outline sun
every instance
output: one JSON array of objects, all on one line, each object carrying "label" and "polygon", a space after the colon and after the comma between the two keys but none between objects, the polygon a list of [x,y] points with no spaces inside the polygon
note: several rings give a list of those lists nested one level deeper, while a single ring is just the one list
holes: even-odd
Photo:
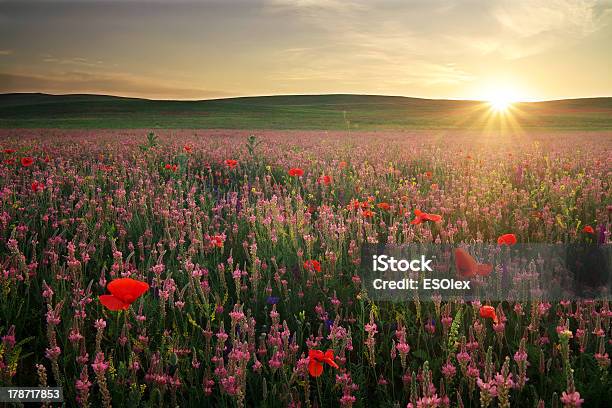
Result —
[{"label": "sun", "polygon": [[507,112],[514,102],[513,100],[509,98],[504,95],[499,95],[489,99],[488,102],[492,110],[496,112]]},{"label": "sun", "polygon": [[496,88],[498,89],[493,89],[486,93],[485,99],[493,112],[498,113],[507,113],[518,100],[518,98],[516,94],[513,90],[505,88]]}]

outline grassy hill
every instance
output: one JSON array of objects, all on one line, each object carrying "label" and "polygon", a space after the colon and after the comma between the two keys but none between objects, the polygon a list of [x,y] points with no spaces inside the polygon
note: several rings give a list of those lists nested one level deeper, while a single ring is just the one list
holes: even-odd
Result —
[{"label": "grassy hill", "polygon": [[492,114],[488,105],[477,101],[439,100],[389,96],[349,95],[304,95],[248,97],[198,101],[167,101],[95,95],[0,94],[0,128],[211,128],[266,129],[325,129],[334,130],[351,128],[356,130],[501,128],[588,130],[612,130],[612,98],[591,98],[515,104],[510,115]]}]

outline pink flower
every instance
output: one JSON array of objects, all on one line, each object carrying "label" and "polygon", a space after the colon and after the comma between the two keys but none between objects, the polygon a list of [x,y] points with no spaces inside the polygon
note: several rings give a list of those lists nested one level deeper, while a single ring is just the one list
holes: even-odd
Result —
[{"label": "pink flower", "polygon": [[106,321],[102,319],[97,319],[94,323],[94,327],[98,330],[103,330],[106,326]]},{"label": "pink flower", "polygon": [[454,377],[456,373],[457,369],[456,368],[452,363],[448,362],[442,366],[442,373],[445,378],[449,379]]},{"label": "pink flower", "polygon": [[568,393],[564,390],[560,399],[564,406],[564,408],[581,408],[583,401],[584,403],[584,399],[580,398],[580,393],[576,391]]},{"label": "pink flower", "polygon": [[93,369],[96,374],[104,374],[110,365],[105,361],[104,353],[102,352],[98,352],[95,358],[94,363],[91,364]]},{"label": "pink flower", "polygon": [[59,346],[53,346],[55,347],[47,348],[45,352],[45,357],[51,360],[56,360],[59,356],[61,354],[61,350]]}]

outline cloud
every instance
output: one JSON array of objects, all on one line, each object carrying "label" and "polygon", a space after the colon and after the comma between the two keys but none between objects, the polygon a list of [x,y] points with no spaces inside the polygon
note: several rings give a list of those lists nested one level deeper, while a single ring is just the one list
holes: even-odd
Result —
[{"label": "cloud", "polygon": [[349,8],[359,6],[359,2],[346,0],[345,1],[339,0],[267,0],[264,4],[269,9],[278,11],[292,9],[305,9],[309,8],[316,9],[327,9],[340,10]]},{"label": "cloud", "polygon": [[519,58],[540,53],[555,47],[573,45],[603,28],[610,23],[610,14],[601,2],[593,0],[552,0],[499,2],[490,12],[500,26],[496,51],[511,59]]},{"label": "cloud", "polygon": [[227,92],[204,89],[196,86],[192,87],[186,87],[182,84],[174,84],[149,78],[136,77],[132,75],[111,73],[105,74],[93,73],[82,71],[68,71],[48,75],[26,74],[7,72],[0,73],[0,92],[35,92],[58,93],[84,93],[107,94],[123,96],[132,96],[157,99],[202,99],[237,96]]},{"label": "cloud", "polygon": [[61,58],[59,58],[48,54],[44,55],[42,60],[44,63],[62,65],[69,65],[87,67],[96,67],[102,65],[103,61],[99,60],[93,61],[87,58],[81,57]]},{"label": "cloud", "polygon": [[348,44],[352,49],[357,47],[426,55],[438,62],[443,62],[445,58],[459,56],[475,56],[495,53],[504,58],[514,59],[539,53],[557,46],[577,42],[608,25],[612,19],[612,2],[592,0],[495,0],[480,2],[470,2],[458,0],[441,3],[435,2],[408,1],[404,2],[385,0],[381,1],[357,0],[346,1],[326,0],[267,0],[266,5],[272,11],[285,13],[286,17],[296,19],[296,25],[306,25],[314,29],[313,34],[325,36],[330,42]]},{"label": "cloud", "polygon": [[597,1],[589,0],[584,1],[566,0],[549,0],[545,1],[515,1],[497,7],[493,14],[503,27],[522,37],[530,37],[547,32],[563,32],[574,35],[583,36],[592,33],[597,27],[595,8]]}]

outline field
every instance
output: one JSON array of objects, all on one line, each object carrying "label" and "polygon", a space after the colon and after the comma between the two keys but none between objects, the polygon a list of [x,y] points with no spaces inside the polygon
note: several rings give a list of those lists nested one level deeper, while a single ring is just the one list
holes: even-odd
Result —
[{"label": "field", "polygon": [[[112,110],[140,101],[90,101],[94,114],[70,114],[70,104],[16,105],[0,107],[0,124],[4,127],[95,127],[101,121],[118,130],[2,129],[0,138],[0,385],[62,385],[68,406],[216,406],[325,407],[329,406],[442,407],[600,407],[609,406],[611,394],[612,314],[609,300],[520,303],[486,299],[476,302],[411,300],[401,303],[373,302],[362,288],[357,270],[365,243],[492,243],[509,233],[520,243],[582,243],[610,246],[612,161],[612,124],[605,104],[574,119],[555,110],[517,133],[454,129],[457,119],[421,106],[418,116],[403,117],[398,109],[350,115],[347,126],[340,103],[332,109],[295,107],[273,110],[277,121],[236,112],[228,116],[158,115],[158,111],[129,116]],[[188,124],[194,128],[230,122],[251,130],[156,130],[148,137],[151,128]],[[140,282],[109,298],[109,283],[128,276]],[[267,127],[303,127],[329,130],[256,130]],[[431,214],[431,218],[415,217],[415,209]],[[111,105],[108,117],[96,113]],[[374,126],[371,117],[388,126]]]},{"label": "field", "polygon": [[612,98],[590,98],[515,104],[509,117],[491,114],[488,104],[476,101],[438,100],[388,96],[350,95],[304,95],[238,98],[197,101],[166,101],[91,95],[0,94],[0,128],[124,129],[129,128],[202,129],[221,128],[247,129],[342,130],[446,130],[485,129],[497,132],[501,130],[562,131],[573,130],[612,131]]}]

